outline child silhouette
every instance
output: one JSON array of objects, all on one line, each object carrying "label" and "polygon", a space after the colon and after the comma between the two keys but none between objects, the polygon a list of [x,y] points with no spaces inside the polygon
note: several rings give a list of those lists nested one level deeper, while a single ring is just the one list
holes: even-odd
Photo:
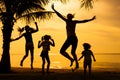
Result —
[{"label": "child silhouette", "polygon": [[34,45],[32,37],[32,34],[38,31],[38,27],[37,22],[35,22],[36,28],[36,29],[31,28],[27,25],[21,29],[18,30],[21,32],[23,32],[25,29],[26,32],[22,34],[18,37],[15,39],[11,39],[11,41],[13,41],[18,40],[24,36],[26,41],[25,50],[25,54],[20,63],[20,66],[23,66],[23,62],[28,56],[29,50],[31,54],[31,69],[33,69],[33,65],[34,55]]},{"label": "child silhouette", "polygon": [[93,53],[90,49],[91,45],[88,43],[84,43],[83,46],[84,47],[84,51],[82,51],[82,55],[79,59],[79,60],[84,57],[84,75],[86,75],[86,70],[88,66],[89,71],[89,75],[91,75],[91,67],[92,61],[91,57],[93,57],[93,60],[96,61],[95,57],[94,57]]},{"label": "child silhouette", "polygon": [[50,50],[50,45],[53,46],[55,46],[54,40],[48,35],[44,35],[46,36],[43,36],[41,41],[38,42],[38,48],[42,47],[42,51],[40,55],[42,58],[42,71],[43,75],[45,71],[44,69],[45,65],[45,60],[47,60],[47,64],[48,62],[47,67],[47,73],[49,73],[50,61],[50,59],[48,53]]}]

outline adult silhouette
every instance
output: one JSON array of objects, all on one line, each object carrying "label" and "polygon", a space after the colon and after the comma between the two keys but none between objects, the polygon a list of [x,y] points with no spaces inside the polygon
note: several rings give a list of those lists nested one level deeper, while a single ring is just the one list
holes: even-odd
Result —
[{"label": "adult silhouette", "polygon": [[26,32],[22,34],[18,37],[15,39],[10,40],[13,41],[14,41],[19,39],[23,37],[24,36],[26,41],[25,50],[25,54],[20,63],[20,66],[23,66],[23,62],[27,57],[30,50],[31,56],[31,69],[33,69],[33,65],[34,55],[34,45],[32,37],[32,33],[34,33],[38,31],[38,27],[37,22],[35,22],[36,28],[36,29],[31,28],[27,25],[20,30],[24,31],[25,29]]},{"label": "adult silhouette", "polygon": [[[79,23],[83,23],[91,21],[95,19],[95,16],[94,16],[90,19],[84,20],[80,21],[82,20],[72,20],[74,17],[73,13],[72,15],[71,13],[67,14],[67,18],[66,19],[63,15],[62,17],[62,13],[61,15],[59,12],[55,10],[54,5],[55,4],[52,4],[52,8],[59,18],[60,17],[64,22],[65,20],[66,26],[67,38],[62,47],[60,51],[61,54],[65,57],[70,60],[71,64],[69,65],[72,66],[74,61],[76,62],[76,66],[75,69],[79,68],[79,65],[77,60],[76,51],[78,40],[75,32],[76,24]],[[71,53],[73,57],[73,58],[69,56],[67,52],[66,53],[66,49],[71,45],[72,45]]]}]

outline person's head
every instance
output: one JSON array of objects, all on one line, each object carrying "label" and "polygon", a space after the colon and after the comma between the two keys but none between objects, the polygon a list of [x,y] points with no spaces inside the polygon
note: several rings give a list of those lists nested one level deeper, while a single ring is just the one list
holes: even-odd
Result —
[{"label": "person's head", "polygon": [[85,50],[89,50],[91,47],[92,46],[88,43],[84,43],[83,46]]},{"label": "person's head", "polygon": [[72,20],[73,17],[74,19],[74,15],[70,13],[68,14],[67,15],[67,19]]},{"label": "person's head", "polygon": [[51,36],[50,35],[47,35],[43,36],[44,41],[45,40],[47,40],[51,39]]},{"label": "person's head", "polygon": [[28,32],[30,28],[27,24],[25,27],[26,32],[27,30]]}]

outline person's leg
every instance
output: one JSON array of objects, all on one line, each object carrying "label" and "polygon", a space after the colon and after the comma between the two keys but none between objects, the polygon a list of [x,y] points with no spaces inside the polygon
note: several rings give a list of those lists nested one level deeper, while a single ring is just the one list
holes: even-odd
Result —
[{"label": "person's leg", "polygon": [[29,49],[25,48],[25,52],[26,52],[20,63],[20,66],[23,66],[23,62],[26,58],[28,55],[28,53]]},{"label": "person's leg", "polygon": [[86,76],[86,74],[87,64],[84,60],[84,76]]},{"label": "person's leg", "polygon": [[46,56],[47,64],[48,62],[47,67],[47,73],[49,73],[50,64],[50,60],[49,56]]},{"label": "person's leg", "polygon": [[44,69],[45,63],[45,59],[46,58],[42,57],[42,74],[44,74]]},{"label": "person's leg", "polygon": [[33,65],[34,55],[34,48],[32,48],[30,49],[31,57],[31,69],[33,69]]},{"label": "person's leg", "polygon": [[91,69],[92,67],[91,66],[92,62],[90,61],[88,66],[89,70],[89,75],[91,75]]},{"label": "person's leg", "polygon": [[74,53],[72,53],[72,55],[74,58],[76,65],[75,69],[78,69],[79,67],[79,66],[76,54]]},{"label": "person's leg", "polygon": [[70,57],[66,51],[66,50],[70,45],[70,43],[68,39],[67,39],[63,45],[60,51],[61,54],[65,57],[71,61],[70,67],[71,66],[72,66],[74,59]]},{"label": "person's leg", "polygon": [[76,50],[78,41],[76,37],[71,40],[72,44],[72,46],[71,53],[76,63],[76,65],[75,69],[79,68],[78,60],[77,59]]}]

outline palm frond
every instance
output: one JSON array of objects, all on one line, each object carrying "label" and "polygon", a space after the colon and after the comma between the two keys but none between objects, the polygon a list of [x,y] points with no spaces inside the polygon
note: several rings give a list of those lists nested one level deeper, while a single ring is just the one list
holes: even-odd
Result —
[{"label": "palm frond", "polygon": [[81,8],[85,7],[87,9],[92,9],[93,7],[94,0],[82,0],[81,3]]},{"label": "palm frond", "polygon": [[34,21],[36,19],[42,19],[42,20],[46,19],[50,19],[50,18],[54,12],[50,11],[40,11],[38,12],[34,12],[23,15],[17,18],[18,19],[23,19],[29,22],[32,21]]},{"label": "palm frond", "polygon": [[36,0],[36,4],[37,3],[41,5],[46,5],[51,1],[49,0]]},{"label": "palm frond", "polygon": [[66,3],[70,0],[52,0],[55,1],[59,1],[63,3]]},{"label": "palm frond", "polygon": [[[36,0],[33,2],[25,2],[19,5],[17,9],[16,10],[16,16],[18,16],[29,13],[30,12],[34,10],[38,10],[36,9],[40,10],[44,10],[45,9],[41,6],[43,5],[39,5],[42,3],[39,4],[35,2],[37,1]],[[38,3],[39,0],[37,0]],[[26,12],[27,12],[28,13],[26,13]]]}]

